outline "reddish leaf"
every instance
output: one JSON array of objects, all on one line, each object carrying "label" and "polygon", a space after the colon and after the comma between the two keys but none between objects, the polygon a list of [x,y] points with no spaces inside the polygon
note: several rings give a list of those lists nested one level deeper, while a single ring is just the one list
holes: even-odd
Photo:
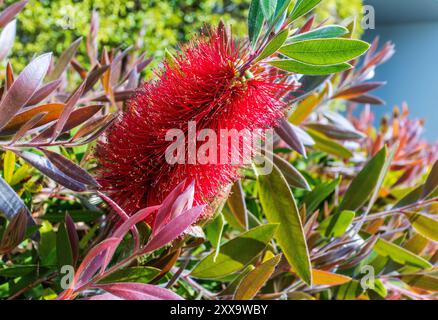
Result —
[{"label": "reddish leaf", "polygon": [[[89,119],[101,109],[103,105],[92,105],[90,106],[82,107],[72,112],[70,116],[64,126],[61,133],[66,132],[83,123]],[[49,127],[39,135],[32,140],[31,142],[36,144],[41,142],[52,137],[55,129],[55,124]]]},{"label": "reddish leaf", "polygon": [[97,182],[88,172],[77,165],[71,161],[57,153],[44,149],[40,149],[50,161],[52,163],[61,171],[66,175],[84,184],[97,188],[100,186]]},{"label": "reddish leaf", "polygon": [[73,220],[69,214],[65,214],[65,223],[67,232],[72,250],[73,260],[75,266],[77,262],[79,257],[79,239],[78,235],[76,231],[75,225]]},{"label": "reddish leaf", "polygon": [[26,151],[22,151],[14,149],[10,149],[15,153],[22,158],[31,165],[38,169],[47,176],[56,182],[65,187],[74,191],[81,192],[86,191],[87,189],[86,185],[66,175],[61,171],[47,159],[40,156],[36,154]]},{"label": "reddish leaf", "polygon": [[51,54],[44,54],[35,59],[22,71],[13,84],[10,90],[6,94],[0,104],[0,129],[4,127],[19,110],[29,101],[40,85],[48,69],[51,58]]},{"label": "reddish leaf", "polygon": [[82,37],[80,37],[71,44],[70,47],[65,50],[60,57],[58,62],[53,69],[50,74],[48,78],[49,82],[51,80],[55,80],[59,78],[65,70],[75,55],[80,44],[82,40]]},{"label": "reddish leaf", "polygon": [[24,7],[27,4],[28,0],[23,0],[15,3],[9,6],[0,13],[0,28],[2,28],[8,24],[8,23],[14,19],[14,18]]},{"label": "reddish leaf", "polygon": [[76,104],[82,95],[85,87],[86,81],[84,81],[67,100],[65,103],[66,104],[62,113],[54,128],[54,131],[52,136],[53,140],[56,140],[61,133],[65,131],[64,128],[65,127],[67,122],[71,115]]},{"label": "reddish leaf", "polygon": [[43,118],[47,115],[47,112],[43,112],[45,113],[40,113],[35,115],[20,128],[13,137],[10,143],[11,146],[28,133],[28,131],[35,127],[40,121]]},{"label": "reddish leaf", "polygon": [[300,154],[304,156],[306,156],[306,151],[302,141],[301,140],[295,131],[294,128],[286,119],[282,118],[279,123],[279,125],[275,128],[275,132],[294,150],[296,151]]},{"label": "reddish leaf", "polygon": [[90,72],[86,79],[86,83],[84,91],[84,94],[91,90],[94,85],[95,85],[104,73],[108,70],[110,66],[109,65],[105,65],[100,67],[97,66]]},{"label": "reddish leaf", "polygon": [[386,102],[381,99],[372,95],[363,95],[361,96],[349,99],[349,101],[350,101],[363,104],[380,105],[384,105],[385,103]]},{"label": "reddish leaf", "polygon": [[54,103],[56,104],[47,104],[36,107],[26,109],[26,110],[16,115],[0,132],[0,136],[6,136],[14,134],[24,125],[31,119],[35,116],[41,113],[47,113],[47,115],[36,124],[33,128],[36,128],[58,119],[64,108],[65,104]]},{"label": "reddish leaf", "polygon": [[109,293],[120,298],[127,300],[183,300],[180,296],[167,289],[152,285],[148,284],[134,283],[122,283],[106,284],[97,285],[94,287],[104,290]]},{"label": "reddish leaf", "polygon": [[151,252],[155,250],[164,246],[174,240],[178,237],[190,226],[197,220],[204,209],[206,205],[201,205],[184,212],[180,215],[171,221],[165,226],[161,230],[157,235],[151,238],[144,249],[144,252]]},{"label": "reddish leaf", "polygon": [[343,90],[339,92],[332,97],[332,99],[344,99],[346,100],[356,98],[361,96],[367,93],[368,92],[378,88],[386,84],[385,82],[367,82],[369,83],[365,83],[350,87],[350,88]]},{"label": "reddish leaf", "polygon": [[182,182],[171,192],[169,194],[162,203],[160,208],[158,209],[154,222],[153,230],[153,234],[156,234],[157,230],[164,226],[164,225],[167,220],[174,204],[179,195],[184,191],[185,183],[186,185],[186,180]]},{"label": "reddish leaf", "polygon": [[54,91],[58,88],[62,81],[63,80],[59,79],[48,83],[37,90],[30,100],[27,102],[26,106],[30,106],[35,105],[39,103],[45,99]]}]

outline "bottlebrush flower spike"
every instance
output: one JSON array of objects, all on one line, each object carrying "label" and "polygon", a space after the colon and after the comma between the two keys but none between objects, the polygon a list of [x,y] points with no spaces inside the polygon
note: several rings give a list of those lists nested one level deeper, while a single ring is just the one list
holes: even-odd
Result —
[{"label": "bottlebrush flower spike", "polygon": [[[160,203],[179,183],[195,181],[196,189],[194,205],[212,202],[224,193],[224,189],[239,178],[239,170],[242,166],[242,160],[235,163],[183,163],[169,164],[166,160],[165,154],[172,142],[166,141],[166,133],[170,130],[178,129],[185,133],[186,145],[188,141],[189,122],[196,122],[196,135],[204,129],[213,130],[219,138],[221,130],[249,130],[251,133],[274,126],[284,114],[285,104],[281,100],[282,95],[296,89],[296,83],[284,81],[270,70],[247,62],[251,60],[244,47],[235,42],[222,25],[182,47],[182,52],[163,64],[157,75],[157,79],[144,84],[131,99],[127,109],[99,143],[97,147],[97,156],[100,162],[98,181],[106,192],[130,214],[141,208]],[[200,148],[205,142],[195,141],[195,153],[199,152]],[[243,148],[239,147],[239,160],[243,159]],[[203,210],[205,215],[212,210]]]}]

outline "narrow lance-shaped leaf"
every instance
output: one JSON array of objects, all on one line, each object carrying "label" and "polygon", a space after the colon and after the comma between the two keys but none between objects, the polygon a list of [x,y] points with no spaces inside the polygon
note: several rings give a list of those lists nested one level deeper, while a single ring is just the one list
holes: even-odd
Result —
[{"label": "narrow lance-shaped leaf", "polygon": [[262,29],[264,21],[264,16],[260,6],[260,0],[252,0],[250,6],[248,16],[248,29],[249,37],[250,41],[253,46],[257,43],[257,41],[260,36]]},{"label": "narrow lance-shaped leaf", "polygon": [[82,192],[87,190],[86,185],[66,175],[55,166],[48,160],[34,153],[26,151],[15,150],[11,150],[27,162],[58,183],[65,187],[78,192]]},{"label": "narrow lance-shaped leaf", "polygon": [[253,270],[248,273],[241,281],[236,290],[234,297],[235,300],[249,300],[255,297],[257,293],[266,283],[275,270],[275,268],[280,261],[282,255],[278,255],[272,258],[258,266]]},{"label": "narrow lance-shaped leaf", "polygon": [[0,12],[0,28],[2,28],[15,18],[15,17],[24,7],[28,2],[28,0],[23,0],[15,3],[7,7],[7,8]]},{"label": "narrow lance-shaped leaf", "polygon": [[65,50],[60,57],[57,63],[51,72],[48,78],[49,82],[57,79],[60,77],[67,67],[72,59],[75,55],[80,44],[82,40],[82,37],[80,37],[71,44],[70,47]]},{"label": "narrow lance-shaped leaf", "polygon": [[104,290],[109,293],[123,299],[128,300],[183,300],[180,296],[167,289],[152,285],[147,284],[133,283],[122,283],[107,284],[103,284],[97,285],[94,287]]},{"label": "narrow lance-shaped leaf", "polygon": [[231,193],[227,200],[227,203],[232,213],[236,218],[243,228],[247,230],[248,228],[248,221],[247,210],[245,200],[245,196],[240,180],[233,185],[231,189]]},{"label": "narrow lance-shaped leaf", "polygon": [[293,125],[289,123],[286,119],[282,118],[279,122],[279,126],[275,127],[275,132],[294,150],[305,157],[306,155],[306,151],[304,146],[301,140],[295,131],[295,129]]},{"label": "narrow lance-shaped leaf", "polygon": [[434,164],[424,185],[421,197],[423,199],[429,196],[433,193],[438,189],[438,162],[437,160]]},{"label": "narrow lance-shaped leaf", "polygon": [[255,61],[260,61],[270,56],[276,52],[284,43],[288,37],[289,31],[288,29],[284,29],[275,36],[266,46],[262,52]]},{"label": "narrow lance-shaped leaf", "polygon": [[306,14],[309,12],[321,2],[321,0],[297,0],[290,17],[290,20],[293,21]]},{"label": "narrow lance-shaped leaf", "polygon": [[4,127],[11,119],[29,100],[38,88],[40,85],[48,69],[51,58],[51,54],[43,54],[35,59],[27,66],[24,69],[19,75],[6,95],[0,103],[0,129]]},{"label": "narrow lance-shaped leaf", "polygon": [[362,207],[372,194],[378,184],[387,156],[387,148],[385,146],[370,160],[358,174],[351,183],[344,196],[343,200],[340,205],[339,210],[347,210],[356,211]]},{"label": "narrow lance-shaped leaf", "polygon": [[438,220],[429,217],[420,213],[408,212],[404,211],[403,213],[406,215],[415,230],[425,237],[431,240],[438,242]]},{"label": "narrow lance-shaped leaf", "polygon": [[273,170],[270,174],[265,175],[256,168],[257,172],[259,173],[257,178],[260,201],[267,219],[271,223],[279,223],[279,229],[276,238],[285,256],[290,264],[301,279],[308,284],[312,284],[311,273],[311,267],[309,254],[301,220],[297,206],[293,195],[284,177],[276,166],[272,162]]},{"label": "narrow lance-shaped leaf", "polygon": [[288,43],[298,41],[317,39],[332,38],[340,37],[348,33],[348,29],[344,27],[336,25],[329,25],[331,26],[326,26],[318,28],[308,32],[298,34],[293,36],[288,39]]},{"label": "narrow lance-shaped leaf", "polygon": [[86,84],[85,80],[68,99],[65,104],[64,110],[63,111],[60,117],[55,126],[52,138],[55,140],[63,130],[76,104],[82,95]]},{"label": "narrow lance-shaped leaf", "polygon": [[260,2],[260,6],[263,14],[266,20],[272,23],[274,18],[275,18],[275,13],[277,5],[277,0],[259,0]]},{"label": "narrow lance-shaped leaf", "polygon": [[276,224],[267,224],[252,229],[231,240],[230,240],[222,245],[220,253],[215,258],[215,252],[211,253],[198,263],[191,272],[191,276],[204,279],[217,279],[237,272],[241,270],[263,251],[266,247],[269,241],[271,241],[278,227]]},{"label": "narrow lance-shaped leaf", "polygon": [[388,256],[396,262],[404,265],[405,264],[425,269],[431,268],[432,266],[429,262],[422,258],[412,253],[407,250],[396,245],[383,239],[379,239],[374,246],[374,250],[378,253],[383,256]]},{"label": "narrow lance-shaped leaf", "polygon": [[29,211],[23,201],[7,183],[0,177],[0,212],[5,215],[8,220],[12,220],[16,215],[22,211],[26,212],[28,219],[28,226],[32,226],[36,224],[32,217]]},{"label": "narrow lance-shaped leaf", "polygon": [[352,152],[341,144],[338,143],[329,138],[325,135],[321,133],[308,128],[306,130],[308,134],[312,137],[315,142],[313,149],[317,149],[332,155],[346,159],[350,159],[353,155]]},{"label": "narrow lance-shaped leaf", "polygon": [[308,185],[307,181],[299,171],[291,164],[287,161],[280,157],[274,154],[271,154],[274,163],[282,173],[288,183],[292,186],[298,188],[304,189],[310,191],[310,186]]},{"label": "narrow lance-shaped leaf", "polygon": [[60,79],[49,82],[36,91],[35,93],[27,103],[26,106],[30,106],[35,105],[39,103],[43,100],[47,98],[54,91],[58,88],[62,81],[61,79]]},{"label": "narrow lance-shaped leaf", "polygon": [[42,148],[40,149],[49,160],[61,171],[66,175],[80,182],[93,187],[97,188],[99,185],[95,179],[85,170],[80,167],[68,159],[64,157],[57,153]]},{"label": "narrow lance-shaped leaf", "polygon": [[13,45],[15,39],[16,31],[16,20],[15,20],[11,22],[0,32],[0,61],[1,61],[7,57]]}]

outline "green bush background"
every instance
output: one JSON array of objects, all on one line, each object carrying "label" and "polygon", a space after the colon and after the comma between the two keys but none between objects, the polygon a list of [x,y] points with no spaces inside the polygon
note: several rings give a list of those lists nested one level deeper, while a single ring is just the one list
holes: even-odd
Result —
[{"label": "green bush background", "polygon": [[[98,36],[100,44],[112,47],[135,45],[138,41],[143,42],[142,50],[158,58],[163,55],[164,47],[175,46],[178,42],[188,40],[205,23],[216,24],[221,18],[233,26],[233,32],[240,36],[246,34],[246,18],[250,0],[135,0],[86,0],[82,1],[64,0],[30,0],[26,7],[18,18],[18,31],[12,58],[16,69],[20,69],[37,53],[51,51],[58,55],[69,46],[72,41],[80,36],[87,36],[92,9],[98,10],[100,17],[100,28]],[[321,4],[316,11],[318,22],[327,18],[338,21],[358,14],[361,10],[361,0],[323,0]],[[80,53],[85,54],[85,45],[82,45]],[[13,3],[17,0],[6,0],[5,4]],[[140,33],[144,28],[144,36]]]}]

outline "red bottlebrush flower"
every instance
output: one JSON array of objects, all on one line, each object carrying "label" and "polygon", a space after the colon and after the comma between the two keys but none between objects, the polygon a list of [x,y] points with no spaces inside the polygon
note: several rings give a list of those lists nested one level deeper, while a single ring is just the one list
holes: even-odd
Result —
[{"label": "red bottlebrush flower", "polygon": [[[223,193],[224,189],[239,178],[239,169],[242,164],[211,164],[189,163],[172,165],[166,162],[165,153],[171,142],[165,140],[167,130],[180,129],[187,134],[189,121],[195,121],[197,133],[206,128],[213,130],[219,135],[221,129],[254,130],[272,127],[284,113],[285,104],[281,102],[280,97],[287,89],[295,89],[295,84],[283,85],[279,78],[260,66],[253,66],[250,70],[254,76],[245,77],[246,72],[242,70],[249,58],[223,29],[214,30],[183,47],[182,52],[170,63],[165,63],[158,74],[156,80],[145,83],[130,100],[127,111],[122,114],[97,147],[97,156],[100,162],[98,180],[104,191],[108,193],[130,214],[141,208],[159,203],[182,181],[196,181],[195,204],[210,203]],[[197,142],[195,150],[199,150],[201,143]]]}]

